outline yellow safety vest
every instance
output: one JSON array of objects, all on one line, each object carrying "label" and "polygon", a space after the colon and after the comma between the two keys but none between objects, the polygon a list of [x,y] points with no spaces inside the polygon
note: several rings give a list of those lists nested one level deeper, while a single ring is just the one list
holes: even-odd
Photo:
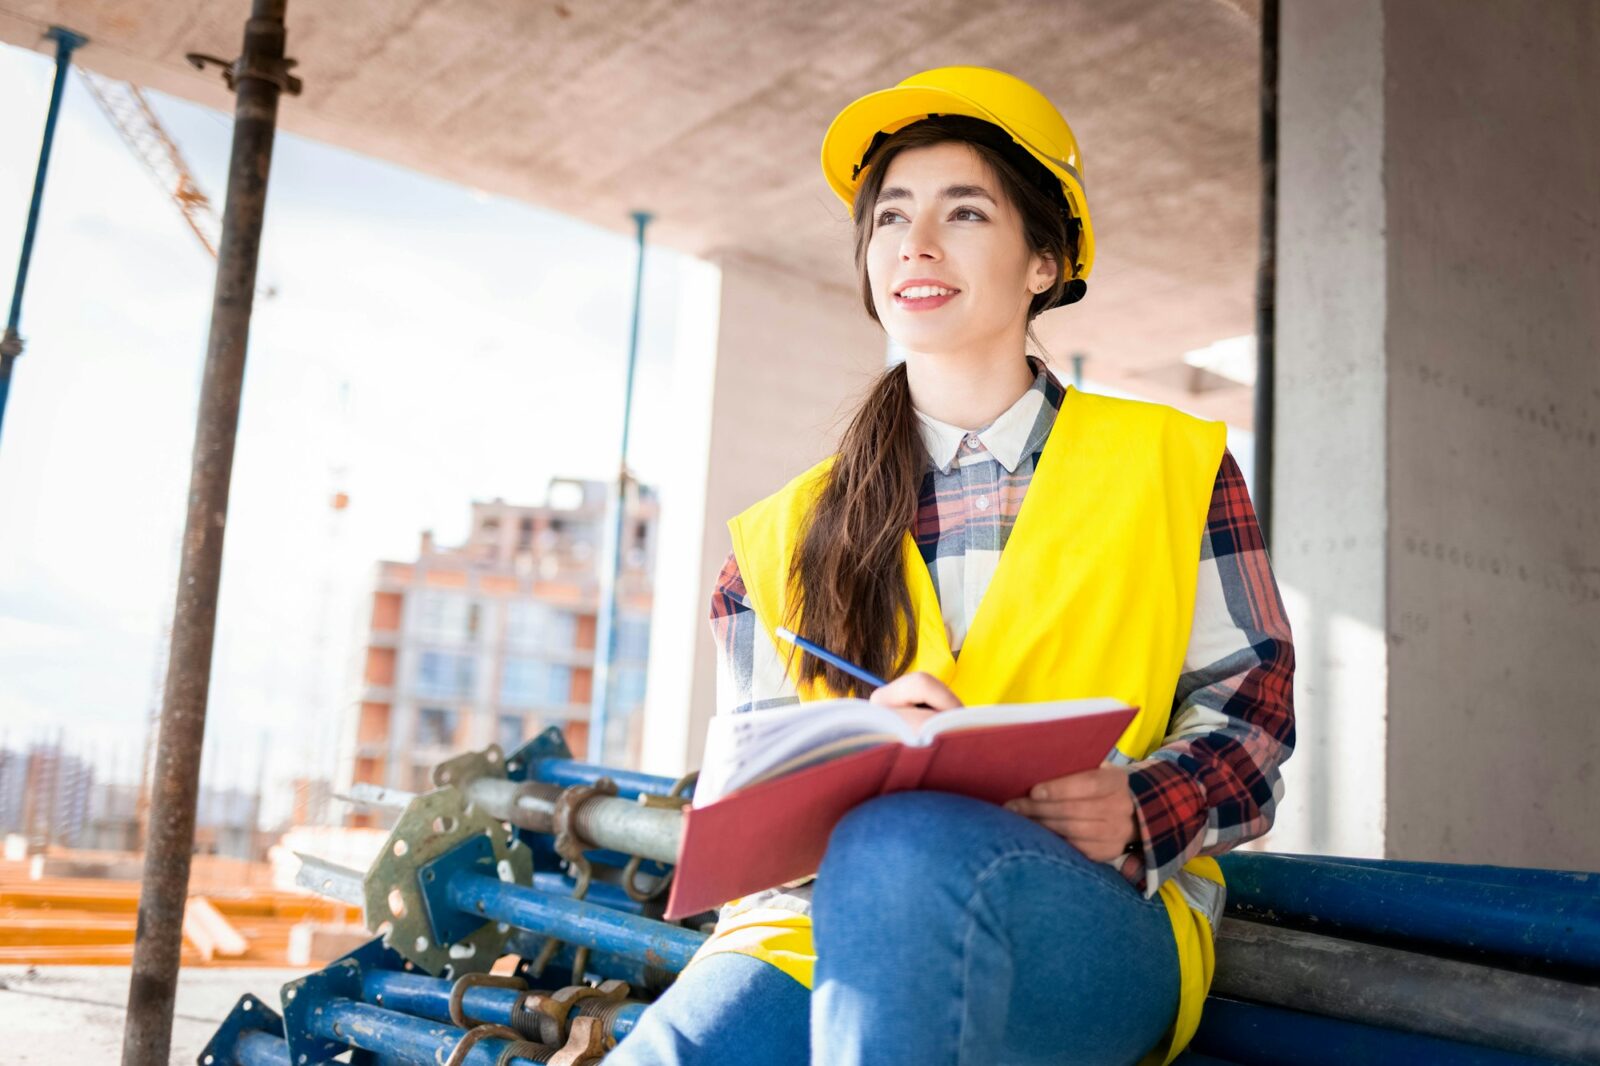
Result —
[{"label": "yellow safety vest", "polygon": [[[911,669],[939,677],[967,705],[1113,696],[1141,709],[1116,745],[1129,759],[1144,759],[1164,741],[1192,624],[1200,545],[1226,436],[1222,423],[1201,421],[1164,406],[1086,394],[1069,387],[1014,526],[958,657],[952,654],[929,571],[908,531],[904,557],[919,647]],[[829,459],[729,522],[735,554],[754,611],[768,632],[789,622],[789,562],[832,463]],[[1213,973],[1212,929],[1220,918],[1224,891],[1220,868],[1211,858],[1196,858],[1158,890],[1173,927],[1180,967],[1180,1004],[1173,1028],[1145,1062],[1170,1064],[1195,1033]],[[809,916],[760,907],[725,920],[695,958],[729,950],[762,958],[812,988],[815,958]],[[832,697],[825,686],[799,686],[802,701]]]}]

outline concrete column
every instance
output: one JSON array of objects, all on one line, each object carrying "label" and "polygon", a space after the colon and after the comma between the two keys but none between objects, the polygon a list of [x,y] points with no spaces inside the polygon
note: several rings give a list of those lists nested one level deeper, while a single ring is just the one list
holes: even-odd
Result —
[{"label": "concrete column", "polygon": [[1289,596],[1300,657],[1300,747],[1286,774],[1289,794],[1270,847],[1409,858],[1600,869],[1600,837],[1591,830],[1600,747],[1600,334],[1600,8],[1587,0],[1502,4],[1487,0],[1286,2],[1282,19],[1276,568]]},{"label": "concrete column", "polygon": [[1285,770],[1286,796],[1270,846],[1277,850],[1311,850],[1350,855],[1381,856],[1385,779],[1372,761],[1386,749],[1387,659],[1385,645],[1385,275],[1383,171],[1383,21],[1381,0],[1340,0],[1334,3],[1285,3],[1281,15],[1279,117],[1277,349],[1274,565],[1290,611],[1297,652],[1297,750]]},{"label": "concrete column", "polygon": [[642,761],[644,771],[674,775],[699,766],[706,726],[716,707],[715,651],[707,620],[713,586],[731,546],[724,522],[830,452],[861,394],[884,365],[886,342],[881,329],[867,317],[850,280],[848,257],[841,257],[840,285],[822,285],[741,253],[722,257],[691,281],[675,363],[675,418],[684,430],[685,462],[674,465],[673,484],[663,484],[657,573]]}]

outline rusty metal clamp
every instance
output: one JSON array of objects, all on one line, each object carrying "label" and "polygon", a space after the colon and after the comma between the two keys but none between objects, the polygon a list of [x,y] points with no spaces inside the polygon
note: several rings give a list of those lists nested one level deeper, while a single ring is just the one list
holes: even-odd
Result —
[{"label": "rusty metal clamp", "polygon": [[628,996],[631,987],[620,979],[608,979],[596,987],[579,984],[567,986],[552,993],[531,991],[518,998],[511,1012],[512,1024],[524,1034],[536,1037],[546,1045],[561,1046],[569,1041],[572,1027],[582,1018],[573,1019],[572,1012],[581,1001],[598,1000],[603,1004],[619,1003]]},{"label": "rusty metal clamp", "polygon": [[[625,866],[622,875],[622,886],[629,897],[638,902],[647,903],[659,898],[670,888],[674,871],[669,871],[649,889],[638,887],[636,880],[640,866],[643,860],[642,856],[634,855]],[[639,804],[644,807],[680,810],[691,801],[684,793],[697,782],[699,770],[688,773],[679,778],[664,796],[642,793],[638,797]]]},{"label": "rusty metal clamp", "polygon": [[443,1066],[462,1066],[468,1054],[477,1043],[486,1038],[501,1038],[521,1042],[522,1034],[506,1026],[487,1024],[470,1029],[460,1038]]},{"label": "rusty metal clamp", "polygon": [[467,973],[457,979],[452,987],[449,999],[449,1016],[452,1023],[459,1027],[469,1029],[486,1023],[466,1015],[463,1006],[465,992],[474,987],[487,987],[508,988],[524,992],[527,988],[527,982],[520,977],[495,975],[487,973]]},{"label": "rusty metal clamp", "polygon": [[570,1035],[560,1051],[549,1059],[550,1066],[599,1066],[606,1054],[613,1047],[613,1042],[598,1019],[586,1017],[574,1019]]},{"label": "rusty metal clamp", "polygon": [[571,898],[580,899],[585,897],[592,875],[592,868],[584,852],[593,845],[578,834],[574,825],[576,812],[585,802],[596,796],[616,796],[619,788],[611,778],[600,777],[593,784],[571,786],[563,790],[554,804],[553,819],[554,850],[576,870],[576,885]]},{"label": "rusty metal clamp", "polygon": [[289,95],[299,95],[303,87],[301,79],[288,72],[299,61],[289,58],[275,58],[262,56],[248,51],[232,62],[210,54],[200,53],[186,53],[185,60],[198,70],[203,70],[209,65],[221,68],[223,78],[229,89],[236,91],[239,81],[247,79],[262,80],[274,85],[282,92]]},{"label": "rusty metal clamp", "polygon": [[[575,785],[564,789],[554,802],[552,821],[554,849],[568,864],[569,871],[575,871],[575,887],[571,898],[578,900],[584,899],[592,879],[592,867],[584,853],[591,845],[576,832],[574,823],[576,813],[583,804],[595,796],[616,796],[619,788],[611,778],[601,777],[589,785]],[[539,954],[531,965],[531,972],[538,977],[561,946],[561,941],[551,938],[546,940]],[[573,982],[581,985],[586,968],[589,952],[587,947],[579,947],[574,955]]]}]

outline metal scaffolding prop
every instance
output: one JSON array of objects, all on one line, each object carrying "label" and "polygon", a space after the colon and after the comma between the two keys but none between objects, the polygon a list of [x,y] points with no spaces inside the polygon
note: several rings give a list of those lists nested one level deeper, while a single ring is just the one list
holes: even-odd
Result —
[{"label": "metal scaffolding prop", "polygon": [[[505,758],[497,747],[459,756],[435,767],[432,790],[418,795],[358,785],[345,800],[396,816],[384,849],[365,873],[303,856],[301,885],[362,907],[376,939],[333,964],[283,987],[281,1016],[255,997],[244,996],[201,1057],[202,1066],[237,1063],[312,1066],[354,1049],[350,1062],[506,1066],[512,1062],[597,1064],[693,957],[712,924],[711,912],[673,924],[660,917],[693,778],[674,781],[574,761],[558,729],[550,729]],[[1229,911],[1216,937],[1217,976],[1194,1049],[1225,1062],[1246,1064],[1467,1062],[1497,1066],[1553,1061],[1600,1062],[1600,874],[1236,853],[1222,859],[1230,885]]]},{"label": "metal scaffolding prop", "polygon": [[152,788],[150,817],[122,1057],[123,1066],[157,1066],[168,1062],[183,913],[188,884],[229,489],[264,212],[280,94],[299,92],[300,82],[288,73],[294,61],[285,59],[285,0],[254,0],[239,59],[229,64],[208,56],[190,55],[194,66],[223,65],[225,81],[236,94],[234,129],[207,354],[201,390],[182,557]]},{"label": "metal scaffolding prop", "polygon": [[613,672],[617,646],[617,619],[620,612],[621,582],[624,562],[622,548],[625,536],[627,513],[635,483],[627,464],[632,418],[633,397],[639,346],[639,332],[646,247],[645,232],[652,217],[648,212],[636,211],[632,215],[636,228],[636,266],[628,358],[626,364],[623,411],[618,473],[611,502],[611,525],[600,570],[599,613],[597,623],[595,668],[593,674],[588,757],[593,763],[603,763],[607,756],[607,737],[611,730],[610,715],[614,683]]},{"label": "metal scaffolding prop", "polygon": [[21,309],[38,225],[60,108],[73,52],[87,42],[87,38],[56,25],[45,35],[56,42],[56,68],[46,118],[34,186],[30,203],[8,317],[4,330],[0,335],[0,426],[3,422],[14,364],[25,348],[20,332]]}]

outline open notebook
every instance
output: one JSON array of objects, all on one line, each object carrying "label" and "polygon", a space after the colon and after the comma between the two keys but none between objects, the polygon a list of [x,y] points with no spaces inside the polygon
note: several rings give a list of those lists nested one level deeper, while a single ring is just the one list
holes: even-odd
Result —
[{"label": "open notebook", "polygon": [[1035,783],[1101,765],[1137,710],[1112,698],[962,708],[940,713],[915,729],[892,711],[863,700],[825,701],[714,717],[693,804],[688,810],[666,917],[685,917],[747,893],[815,873],[834,825],[854,806],[878,795],[911,789],[947,791],[999,804],[1025,794]]}]

